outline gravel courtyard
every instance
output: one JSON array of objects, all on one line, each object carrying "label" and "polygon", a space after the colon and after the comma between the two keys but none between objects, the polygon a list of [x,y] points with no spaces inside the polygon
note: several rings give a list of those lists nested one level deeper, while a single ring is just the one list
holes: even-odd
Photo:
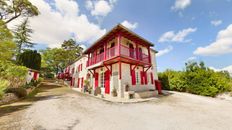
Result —
[{"label": "gravel courtyard", "polygon": [[[130,130],[155,130],[153,129],[162,130],[184,130],[188,129],[201,130],[207,130],[232,129],[232,102],[224,100],[217,99],[199,96],[183,93],[172,92],[169,96],[160,97],[151,101],[140,103],[129,104],[111,103],[87,96],[64,87],[60,87],[54,88],[42,92],[37,95],[40,97],[45,97],[33,102],[29,107],[14,113],[5,115],[0,113],[0,126],[1,124],[1,120],[7,120],[12,123],[18,122],[16,129],[29,130],[33,129],[44,130],[86,130],[123,130],[121,129]],[[0,129],[7,129],[6,123],[5,126]],[[13,125],[8,123],[9,127]],[[12,121],[16,119],[18,121]]]}]

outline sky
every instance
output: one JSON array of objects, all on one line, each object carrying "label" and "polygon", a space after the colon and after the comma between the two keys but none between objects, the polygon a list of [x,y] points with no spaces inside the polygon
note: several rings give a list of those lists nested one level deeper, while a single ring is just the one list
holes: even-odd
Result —
[{"label": "sky", "polygon": [[[185,62],[194,60],[197,61],[204,61],[206,65],[217,71],[224,70],[228,70],[232,74],[232,0],[135,0],[63,0],[30,0],[33,4],[37,6],[40,12],[40,15],[29,19],[31,27],[34,31],[32,35],[32,41],[36,43],[35,50],[44,49],[48,47],[59,47],[63,41],[68,39],[73,38],[85,48],[90,46],[94,41],[103,35],[109,30],[119,23],[120,23],[146,39],[155,44],[154,49],[158,51],[157,58],[157,69],[161,72],[167,69],[182,70],[184,69]],[[12,27],[20,22],[21,18],[8,25]]]}]

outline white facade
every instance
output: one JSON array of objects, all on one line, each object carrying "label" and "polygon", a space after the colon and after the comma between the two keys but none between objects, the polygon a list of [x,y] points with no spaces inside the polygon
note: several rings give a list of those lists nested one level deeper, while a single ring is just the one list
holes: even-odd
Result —
[{"label": "white facade", "polygon": [[[130,64],[125,63],[121,63],[122,74],[121,75],[121,81],[119,78],[119,65],[118,63],[112,64],[112,74],[110,77],[110,91],[109,96],[115,87],[115,90],[116,88],[119,97],[123,98],[125,93],[125,86],[127,85],[129,86],[129,90],[132,91],[138,92],[143,91],[155,90],[155,81],[153,80],[158,80],[156,62],[155,51],[151,51],[152,65],[147,71],[147,84],[141,84],[141,76],[140,72],[144,70],[142,66],[138,66],[135,68],[136,80],[136,85],[132,85],[132,78],[130,72]],[[88,80],[93,88],[94,91],[95,89],[95,78],[93,74],[89,71],[87,66],[86,68],[86,64],[88,59],[86,55],[84,55],[80,58],[74,63],[69,66],[69,73],[71,74],[72,80],[70,84],[70,86],[76,88],[76,90],[81,91],[82,91],[85,79],[86,80]],[[98,73],[98,87],[101,87],[102,93],[103,94],[107,94],[105,93],[104,82],[104,74],[107,70],[108,69],[104,66],[95,69],[95,73]],[[110,65],[106,67],[110,68]],[[153,75],[151,78],[151,74]],[[134,67],[134,65],[131,66]],[[79,83],[78,81],[79,78]]]},{"label": "white facade", "polygon": [[156,51],[150,48],[153,44],[119,24],[97,41],[90,47],[85,51],[83,56],[79,58],[76,62],[69,66],[69,73],[72,79],[70,85],[80,91],[84,85],[84,81],[87,80],[90,82],[90,86],[93,88],[93,92],[97,87],[100,87],[102,94],[111,95],[112,91],[115,90],[117,91],[117,97],[123,98],[128,96],[129,92],[149,92],[156,89],[156,80],[158,80],[157,72],[156,55]]}]

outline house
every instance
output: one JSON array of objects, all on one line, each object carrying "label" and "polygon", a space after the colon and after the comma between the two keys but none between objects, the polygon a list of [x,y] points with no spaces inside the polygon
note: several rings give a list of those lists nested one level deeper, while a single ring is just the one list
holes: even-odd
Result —
[{"label": "house", "polygon": [[137,93],[142,97],[147,97],[155,92],[155,83],[158,79],[157,73],[156,56],[156,51],[150,47],[155,45],[141,37],[120,24],[119,24],[99,39],[94,43],[89,48],[85,50],[82,56],[78,58],[76,62],[68,66],[65,70],[65,74],[70,75],[70,86],[80,91],[83,88],[85,80],[88,80],[93,88],[93,92],[97,87],[100,87],[102,94],[108,95],[112,95],[111,92],[116,89],[118,97],[122,98],[127,97],[128,94],[132,92]]},{"label": "house", "polygon": [[38,80],[39,78],[39,71],[37,70],[32,69],[28,68],[28,73],[26,77],[26,82],[29,83],[30,83],[32,79],[34,80]]}]

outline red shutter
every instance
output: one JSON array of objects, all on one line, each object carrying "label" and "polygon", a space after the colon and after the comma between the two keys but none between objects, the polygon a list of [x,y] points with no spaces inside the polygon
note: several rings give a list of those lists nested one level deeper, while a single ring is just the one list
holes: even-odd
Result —
[{"label": "red shutter", "polygon": [[77,88],[78,87],[79,89],[80,79],[81,78],[78,78]]},{"label": "red shutter", "polygon": [[37,80],[38,74],[38,72],[34,72],[33,79],[36,80]]},{"label": "red shutter", "polygon": [[81,82],[81,86],[83,89],[84,79],[82,76]]},{"label": "red shutter", "polygon": [[151,83],[154,84],[153,77],[153,73],[151,71],[150,75],[151,73]]},{"label": "red shutter", "polygon": [[144,74],[143,71],[140,71],[140,73],[141,85],[145,84],[144,83],[144,82],[143,78],[144,80],[143,75]]},{"label": "red shutter", "polygon": [[98,86],[98,73],[95,73],[95,88],[99,87]]},{"label": "red shutter", "polygon": [[144,72],[144,76],[143,74],[145,83],[147,85],[148,82],[147,78],[147,74],[148,73]]},{"label": "red shutter", "polygon": [[132,70],[131,72],[131,76],[132,80],[131,78],[132,82],[132,85],[136,85],[136,79],[135,70]]},{"label": "red shutter", "polygon": [[82,70],[82,63],[81,65],[81,72]]}]

